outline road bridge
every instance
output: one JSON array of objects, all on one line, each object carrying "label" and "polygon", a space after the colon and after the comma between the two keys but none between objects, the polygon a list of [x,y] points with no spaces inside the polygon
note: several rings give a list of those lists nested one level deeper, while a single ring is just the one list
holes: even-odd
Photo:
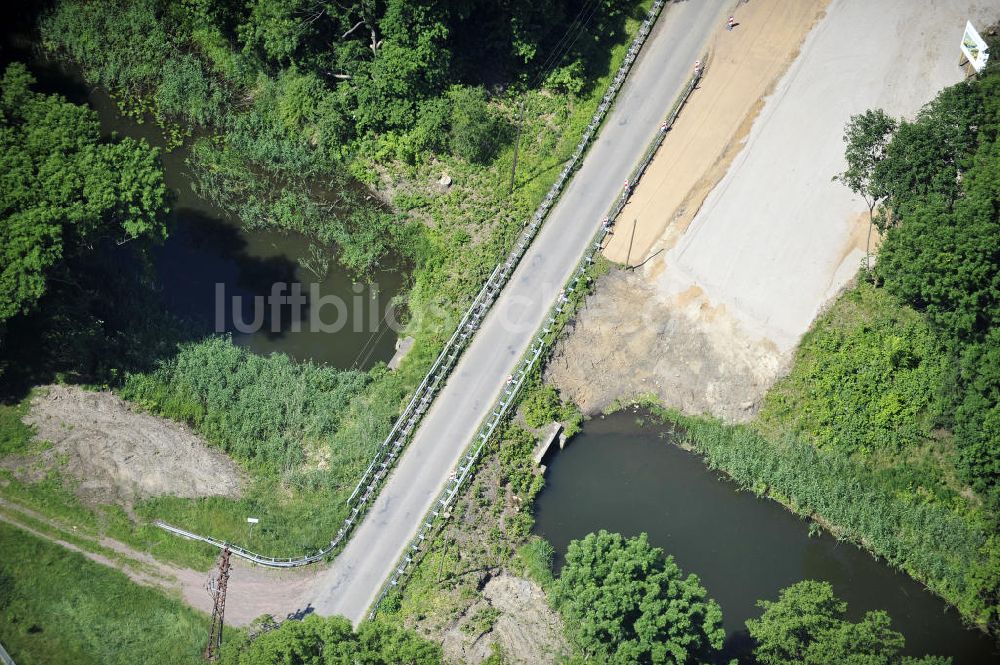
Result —
[{"label": "road bridge", "polygon": [[357,624],[363,619],[415,534],[509,379],[589,243],[607,207],[622,194],[623,178],[642,157],[670,106],[689,79],[693,63],[700,58],[708,38],[732,6],[732,0],[705,0],[668,4],[647,41],[592,147],[489,311],[440,392],[435,397],[394,469],[345,547],[304,602],[323,615],[342,614]]}]

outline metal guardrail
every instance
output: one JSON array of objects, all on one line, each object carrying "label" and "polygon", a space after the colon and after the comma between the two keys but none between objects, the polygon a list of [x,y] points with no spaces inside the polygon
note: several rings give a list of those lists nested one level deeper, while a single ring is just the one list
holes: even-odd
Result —
[{"label": "metal guardrail", "polygon": [[5,665],[16,665],[15,661],[12,658],[4,648],[2,644],[0,644],[0,664]]},{"label": "metal guardrail", "polygon": [[431,531],[447,518],[451,505],[479,458],[484,448],[517,399],[518,393],[545,350],[555,339],[558,320],[569,300],[568,294],[575,292],[598,251],[603,247],[603,241],[611,232],[611,227],[626,204],[636,183],[641,179],[674,122],[704,73],[704,67],[700,60],[688,84],[678,97],[644,155],[627,180],[628,186],[612,206],[606,218],[596,232],[572,275],[566,283],[556,302],[550,309],[545,321],[536,333],[535,341],[523,355],[518,366],[494,406],[493,410],[481,425],[479,432],[420,526],[417,533],[377,597],[370,611],[369,618],[374,618],[380,604],[392,589],[400,585],[410,565],[417,560]]},{"label": "metal guardrail", "polygon": [[258,554],[214,538],[200,535],[157,520],[155,525],[176,535],[221,547],[228,545],[232,554],[261,565],[271,567],[294,567],[315,563],[337,549],[361,519],[369,503],[377,496],[379,488],[410,439],[446,378],[523,256],[592,140],[632,67],[666,0],[655,0],[646,18],[640,27],[624,59],[573,154],[523,230],[507,258],[498,264],[476,296],[443,349],[386,438],[380,445],[347,502],[352,509],[329,544],[315,553],[297,557],[271,557]]}]

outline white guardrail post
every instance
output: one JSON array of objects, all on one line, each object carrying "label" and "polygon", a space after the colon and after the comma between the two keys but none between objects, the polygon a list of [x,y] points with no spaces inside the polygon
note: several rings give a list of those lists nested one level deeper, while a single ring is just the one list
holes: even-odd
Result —
[{"label": "white guardrail post", "polygon": [[[360,520],[425,414],[431,402],[521,259],[585,152],[608,111],[663,7],[665,0],[655,0],[631,45],[626,56],[571,157],[525,227],[508,256],[497,265],[464,314],[455,330],[385,439],[380,445],[348,500],[351,510],[328,545],[311,554],[281,558],[261,555],[212,537],[203,536],[157,520],[155,525],[173,534],[219,547],[228,546],[234,555],[263,566],[285,568],[311,564],[334,552],[345,540]],[[638,173],[642,173],[662,139],[662,131],[646,153]],[[668,127],[683,101],[676,105],[664,126]],[[625,200],[619,200],[619,205],[608,219],[614,219]],[[474,460],[487,439],[487,435],[476,450]],[[602,233],[594,242],[604,239]],[[472,464],[463,467],[467,473]]]}]

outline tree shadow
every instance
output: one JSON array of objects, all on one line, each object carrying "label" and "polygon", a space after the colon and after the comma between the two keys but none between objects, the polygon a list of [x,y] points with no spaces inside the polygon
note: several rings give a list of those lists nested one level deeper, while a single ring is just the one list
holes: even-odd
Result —
[{"label": "tree shadow", "polygon": [[309,615],[315,613],[315,609],[309,602],[306,606],[286,615],[286,620],[295,620],[300,621]]},{"label": "tree shadow", "polygon": [[272,340],[283,336],[291,327],[290,305],[273,310],[267,305],[272,286],[279,283],[289,284],[297,280],[298,264],[284,255],[262,257],[249,254],[245,233],[234,224],[190,208],[181,208],[176,213],[176,222],[170,238],[154,252],[158,286],[165,305],[175,315],[191,322],[201,335],[228,333],[239,334],[237,320],[246,326],[254,322],[257,311],[255,300],[264,299],[261,328]]},{"label": "tree shadow", "polygon": [[752,663],[756,662],[753,657],[754,640],[746,629],[742,629],[726,636],[722,649],[716,661],[721,664],[728,663],[734,658],[740,663]]},{"label": "tree shadow", "polygon": [[[229,306],[222,317],[216,310],[227,303],[217,302],[217,284],[223,285],[227,299],[239,296],[241,321],[252,321],[254,298],[269,295],[273,283],[295,281],[297,264],[285,256],[258,257],[248,254],[246,241],[240,228],[196,211],[181,208],[176,212],[172,232],[164,243],[148,250],[136,244],[106,240],[89,252],[68,258],[50,278],[47,291],[30,313],[8,320],[0,353],[0,399],[7,402],[23,400],[33,386],[58,381],[83,384],[118,385],[126,373],[152,370],[162,361],[175,355],[179,344],[235,330],[236,313]],[[275,311],[280,318],[271,333],[271,310],[266,306],[263,328],[271,338],[283,336],[292,322],[287,311]]]}]

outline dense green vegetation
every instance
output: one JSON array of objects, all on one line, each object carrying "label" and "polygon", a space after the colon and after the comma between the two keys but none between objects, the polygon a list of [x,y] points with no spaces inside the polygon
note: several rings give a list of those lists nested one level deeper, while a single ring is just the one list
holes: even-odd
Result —
[{"label": "dense green vegetation", "polygon": [[803,339],[792,374],[769,393],[760,421],[769,430],[786,429],[807,437],[821,448],[832,448],[865,456],[899,452],[920,446],[931,437],[940,387],[949,371],[947,359],[942,356],[938,342],[925,319],[909,308],[900,307],[892,296],[863,282],[846,293]]},{"label": "dense green vegetation", "polygon": [[340,371],[306,362],[296,364],[283,354],[263,358],[236,346],[224,338],[214,338],[205,342],[182,346],[176,356],[164,362],[155,373],[129,375],[121,393],[125,398],[174,419],[190,422],[233,457],[248,465],[283,471],[293,470],[303,461],[305,451],[335,432],[350,399],[363,388],[368,379],[367,375],[353,371]]},{"label": "dense green vegetation", "polygon": [[123,574],[90,561],[81,555],[44,541],[6,524],[0,524],[0,640],[21,665],[74,663],[84,665],[198,663],[205,636],[206,617],[155,590],[135,585]]},{"label": "dense green vegetation", "polygon": [[700,662],[722,647],[724,632],[721,627],[721,611],[717,603],[709,597],[695,574],[685,576],[670,556],[665,557],[661,549],[650,546],[645,534],[629,539],[602,530],[570,543],[563,568],[553,587],[553,601],[565,619],[568,632],[585,657],[603,663],[687,663]]},{"label": "dense green vegetation", "polygon": [[[512,110],[491,102],[482,83],[508,88],[498,103],[541,82],[552,90],[580,93],[607,64],[607,44],[620,36],[626,14],[618,4],[605,0],[592,4],[561,0],[484,8],[475,3],[442,1],[367,3],[231,1],[170,3],[153,0],[82,2],[63,0],[39,22],[44,47],[78,62],[89,81],[106,87],[133,113],[149,112],[178,140],[198,127],[209,127],[212,133],[196,141],[191,156],[201,194],[235,213],[251,228],[270,227],[302,232],[322,245],[337,244],[340,262],[361,275],[390,260],[427,261],[434,252],[422,225],[409,223],[375,204],[350,182],[352,173],[370,182],[376,175],[372,162],[425,163],[436,154],[451,153],[468,162],[485,166],[509,140]],[[580,18],[586,19],[587,38],[560,39]],[[334,197],[317,195],[317,182]]]},{"label": "dense green vegetation", "polygon": [[36,80],[21,63],[9,65],[0,81],[0,156],[3,178],[0,226],[3,266],[0,288],[0,322],[32,310],[46,291],[48,282],[61,276],[56,270],[71,261],[76,253],[88,253],[96,243],[109,240],[162,239],[165,190],[154,149],[129,139],[118,142],[101,142],[96,114],[86,107],[75,105],[56,95],[39,94],[31,89]]},{"label": "dense green vegetation", "polygon": [[[996,184],[1000,173],[1000,101],[1000,71],[991,66],[979,78],[947,88],[912,120],[897,123],[878,110],[852,118],[845,135],[849,167],[844,179],[854,190],[866,193],[872,210],[879,208],[874,222],[885,236],[873,278],[885,291],[922,314],[932,330],[934,349],[921,341],[922,354],[943,368],[942,376],[925,376],[927,393],[940,401],[934,405],[903,401],[954,433],[960,477],[995,511],[1000,505],[1000,433],[997,429],[1000,394],[1000,375],[996,373],[1000,319],[1000,187]],[[916,425],[913,414],[902,419]]]},{"label": "dense green vegetation", "polygon": [[883,223],[886,233],[875,275],[885,289],[928,317],[954,370],[944,389],[940,424],[954,431],[960,475],[995,512],[1000,506],[1000,365],[996,362],[1000,349],[1000,224],[1000,70],[991,66],[976,80],[947,88],[911,122],[902,122],[875,173],[887,193]]},{"label": "dense green vegetation", "polygon": [[805,580],[781,591],[778,601],[757,601],[763,612],[761,618],[746,621],[751,636],[755,642],[754,657],[760,665],[826,665],[830,663],[865,663],[873,665],[945,665],[951,662],[949,658],[930,656],[921,658],[903,657],[899,655],[905,644],[904,636],[892,629],[890,616],[883,611],[869,611],[856,623],[846,619],[847,604],[836,597],[829,583]]},{"label": "dense green vegetation", "polygon": [[285,621],[277,628],[261,635],[253,640],[234,640],[225,644],[220,662],[226,665],[344,665],[438,665],[442,662],[440,647],[421,638],[414,633],[385,622],[364,622],[356,633],[347,619],[338,616],[323,618],[310,614],[302,621]]}]

